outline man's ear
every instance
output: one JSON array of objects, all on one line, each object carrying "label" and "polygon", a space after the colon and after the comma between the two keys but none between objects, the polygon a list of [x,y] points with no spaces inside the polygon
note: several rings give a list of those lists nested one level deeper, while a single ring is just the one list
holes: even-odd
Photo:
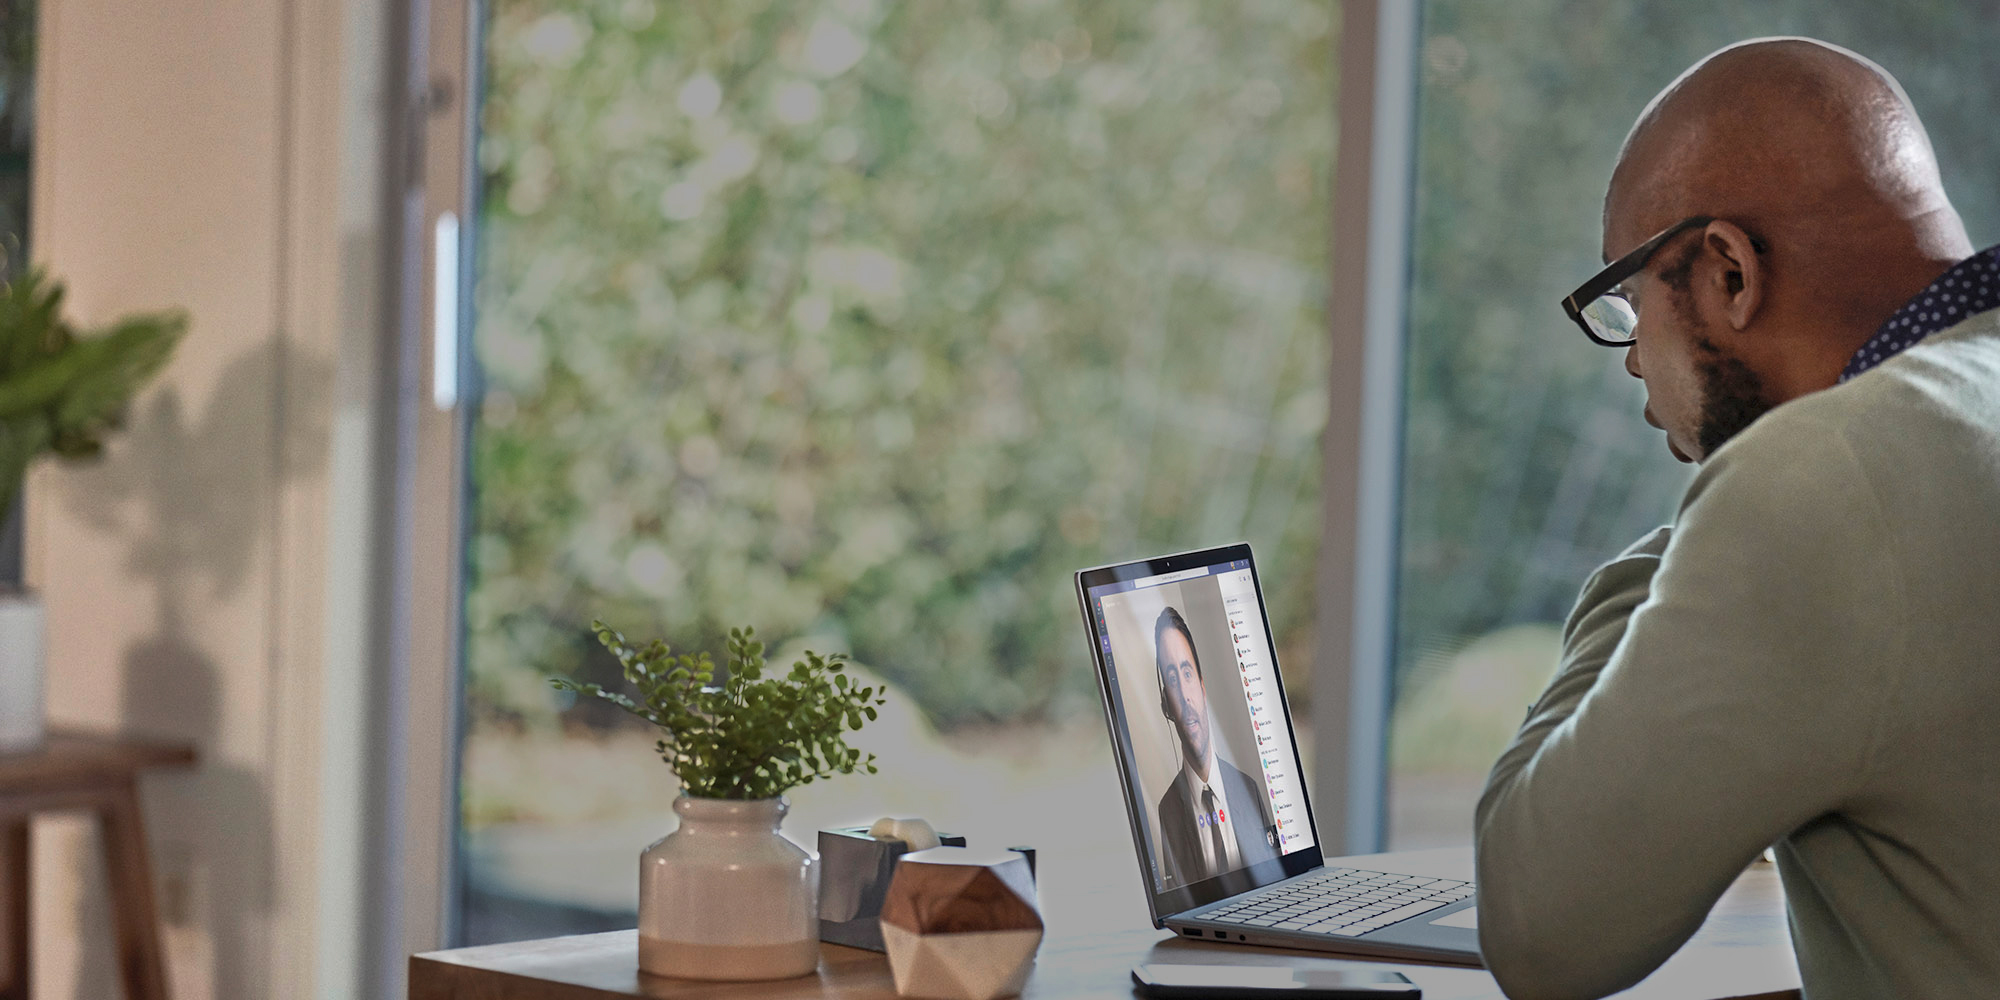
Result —
[{"label": "man's ear", "polygon": [[1763,272],[1763,263],[1753,239],[1738,226],[1723,220],[1708,223],[1703,235],[1708,262],[1715,268],[1710,279],[1712,290],[1718,295],[1721,311],[1732,329],[1740,331],[1749,325],[1760,307],[1767,277]]}]

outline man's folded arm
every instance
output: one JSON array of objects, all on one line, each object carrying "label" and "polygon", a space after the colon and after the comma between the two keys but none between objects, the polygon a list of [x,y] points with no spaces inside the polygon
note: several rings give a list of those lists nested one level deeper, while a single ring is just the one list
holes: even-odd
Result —
[{"label": "man's folded arm", "polygon": [[1695,479],[1673,532],[1650,536],[1592,576],[1565,630],[1563,656],[1556,676],[1492,774],[1476,815],[1481,941],[1487,964],[1510,997],[1596,997],[1630,986],[1662,963],[1697,929],[1714,902],[1758,852],[1808,820],[1838,807],[1864,774],[1878,719],[1880,665],[1901,651],[1885,647],[1895,630],[1865,627],[1871,616],[1901,616],[1901,590],[1875,498],[1838,432],[1794,421],[1780,434],[1747,433],[1714,456]]}]

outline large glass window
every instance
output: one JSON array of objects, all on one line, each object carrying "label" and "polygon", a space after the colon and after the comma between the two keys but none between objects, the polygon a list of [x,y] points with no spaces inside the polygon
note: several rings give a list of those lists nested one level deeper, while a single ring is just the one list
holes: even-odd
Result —
[{"label": "large glass window", "polygon": [[1846,45],[1884,65],[1903,82],[1929,129],[1943,165],[1945,181],[1978,246],[2000,238],[2000,193],[1990,181],[2000,160],[1999,102],[1986,77],[2000,22],[1956,5],[1922,2],[1602,4],[1580,17],[1576,5],[1545,0],[1496,4],[1473,0],[1432,0],[1424,5],[1419,67],[1416,175],[1390,790],[1390,842],[1395,848],[1467,843],[1473,804],[1489,768],[1554,667],[1560,623],[1588,571],[1670,515],[1688,476],[1640,417],[1643,389],[1622,370],[1622,353],[1589,344],[1561,313],[1557,301],[1599,267],[1601,200],[1618,147],[1644,103],[1696,59],[1730,42],[1763,35],[1804,34]]},{"label": "large glass window", "polygon": [[818,784],[796,795],[789,833],[809,845],[816,826],[916,813],[991,845],[1034,844],[1055,920],[1143,919],[1144,907],[1069,578],[1084,565],[1246,539],[1259,547],[1281,660],[1301,722],[1309,695],[1326,365],[1324,306],[1336,21],[1332,0],[938,4],[837,0],[494,0],[485,39],[474,347],[484,383],[473,417],[466,629],[467,725],[462,752],[462,941],[475,943],[632,924],[636,853],[670,828],[674,786],[644,729],[598,704],[566,704],[544,682],[550,672],[612,683],[615,665],[589,639],[590,620],[715,650],[730,625],[753,624],[780,650],[845,650],[891,685],[891,713],[856,741],[882,754],[882,774]]}]

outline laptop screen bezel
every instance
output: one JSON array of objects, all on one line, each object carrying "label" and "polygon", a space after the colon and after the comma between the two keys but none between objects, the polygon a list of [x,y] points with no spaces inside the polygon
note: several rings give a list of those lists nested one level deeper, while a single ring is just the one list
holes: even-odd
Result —
[{"label": "laptop screen bezel", "polygon": [[1197,883],[1156,891],[1154,873],[1157,861],[1147,828],[1149,811],[1142,799],[1130,733],[1120,722],[1122,706],[1111,663],[1104,656],[1092,610],[1090,592],[1093,588],[1192,569],[1243,560],[1251,573],[1274,683],[1290,733],[1295,774],[1304,774],[1301,751],[1276,654],[1275,642],[1255,560],[1248,542],[1229,545],[1085,569],[1075,573],[1076,590],[1126,804],[1143,885],[1155,927],[1163,926],[1168,917],[1309,871],[1324,864],[1307,789],[1302,781],[1299,798],[1315,844],[1270,861],[1225,873]]}]

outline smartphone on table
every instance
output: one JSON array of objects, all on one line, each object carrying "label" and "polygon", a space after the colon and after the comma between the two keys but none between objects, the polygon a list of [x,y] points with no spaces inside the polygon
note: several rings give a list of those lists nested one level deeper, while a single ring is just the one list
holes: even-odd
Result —
[{"label": "smartphone on table", "polygon": [[1422,991],[1399,972],[1353,968],[1296,968],[1266,965],[1141,964],[1130,973],[1140,994],[1162,1000],[1390,1000],[1419,1000]]}]

